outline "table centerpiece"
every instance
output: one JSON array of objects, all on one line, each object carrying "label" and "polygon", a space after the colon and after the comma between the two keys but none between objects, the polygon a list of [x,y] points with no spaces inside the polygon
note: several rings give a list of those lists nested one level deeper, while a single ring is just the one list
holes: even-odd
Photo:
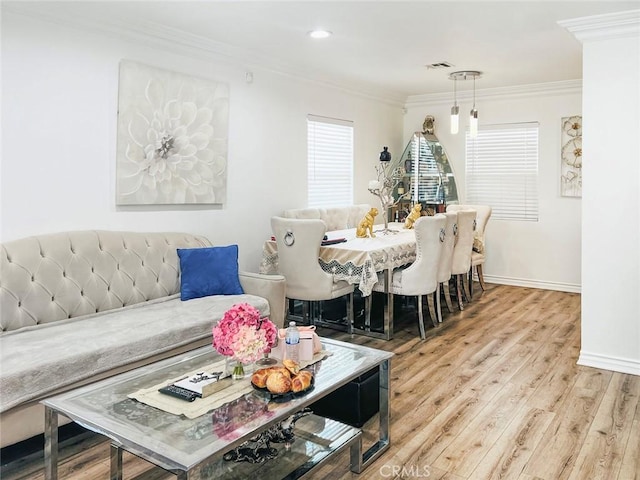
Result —
[{"label": "table centerpiece", "polygon": [[230,358],[233,365],[232,379],[240,379],[245,377],[245,366],[256,362],[273,347],[277,339],[277,329],[268,317],[260,317],[260,312],[254,307],[246,303],[240,303],[232,306],[224,315],[221,321],[213,327],[213,347],[221,354]]}]

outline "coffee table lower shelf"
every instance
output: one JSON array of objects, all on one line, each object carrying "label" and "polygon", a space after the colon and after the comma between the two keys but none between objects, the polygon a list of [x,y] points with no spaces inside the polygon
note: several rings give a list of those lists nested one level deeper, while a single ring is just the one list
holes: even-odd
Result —
[{"label": "coffee table lower shelf", "polygon": [[[224,480],[245,480],[251,478],[292,480],[301,478],[329,459],[347,448],[351,449],[350,459],[361,458],[362,440],[360,429],[329,419],[312,414],[298,420],[295,427],[295,439],[288,450],[284,444],[270,444],[279,451],[277,457],[260,463],[237,462],[220,460],[205,464],[189,472],[173,471],[179,480],[187,479],[192,480],[217,479]],[[122,449],[112,443],[112,467],[111,478],[122,479]]]}]

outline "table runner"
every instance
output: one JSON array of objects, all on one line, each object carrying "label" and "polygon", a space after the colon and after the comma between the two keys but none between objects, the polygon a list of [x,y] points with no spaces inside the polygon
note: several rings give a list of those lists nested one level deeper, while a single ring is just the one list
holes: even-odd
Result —
[{"label": "table runner", "polygon": [[[226,371],[226,358],[204,367],[201,367],[178,377],[170,378],[148,388],[144,388],[128,395],[128,398],[134,399],[145,404],[175,415],[183,415],[190,419],[196,418],[254,391],[250,375],[241,380],[231,380],[228,375],[220,381],[230,384],[225,388],[204,398],[198,398],[192,402],[181,400],[158,392],[159,388],[166,386],[185,377],[204,371]],[[324,350],[319,353],[315,354],[312,360],[307,362],[300,362],[302,368],[307,367],[332,354]]]}]

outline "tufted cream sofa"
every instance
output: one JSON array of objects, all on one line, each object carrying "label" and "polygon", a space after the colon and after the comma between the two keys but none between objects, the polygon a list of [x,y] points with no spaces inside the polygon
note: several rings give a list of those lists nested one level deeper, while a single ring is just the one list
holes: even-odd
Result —
[{"label": "tufted cream sofa", "polygon": [[77,231],[31,237],[4,243],[0,249],[0,446],[4,447],[43,432],[44,414],[39,402],[42,398],[164,358],[211,343],[211,328],[234,303],[249,302],[282,328],[284,321],[285,280],[282,276],[239,273],[244,295],[212,296],[181,302],[179,260],[175,249],[204,247],[212,245],[206,238],[183,233],[146,233],[99,231]]},{"label": "tufted cream sofa", "polygon": [[355,228],[363,217],[368,213],[371,207],[368,203],[349,206],[339,207],[314,208],[294,209],[285,210],[282,215],[285,218],[311,219],[320,219],[324,221],[327,226],[327,231],[340,230],[351,228]]}]

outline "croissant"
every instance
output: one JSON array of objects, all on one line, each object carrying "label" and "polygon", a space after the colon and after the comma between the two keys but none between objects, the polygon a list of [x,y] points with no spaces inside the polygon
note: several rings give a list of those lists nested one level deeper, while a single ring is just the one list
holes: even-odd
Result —
[{"label": "croissant", "polygon": [[265,388],[266,386],[267,379],[271,372],[272,368],[266,368],[255,371],[252,376],[251,381],[256,387],[261,388]]},{"label": "croissant", "polygon": [[276,371],[271,373],[268,377],[266,381],[266,386],[270,393],[281,394],[286,393],[290,391],[292,386],[292,380],[282,372]]},{"label": "croissant", "polygon": [[311,372],[307,371],[300,371],[291,381],[291,391],[295,393],[300,392],[305,390],[311,386],[312,376]]},{"label": "croissant", "polygon": [[284,366],[284,367],[293,374],[296,375],[300,371],[300,367],[298,363],[290,359],[286,359],[282,362]]}]

